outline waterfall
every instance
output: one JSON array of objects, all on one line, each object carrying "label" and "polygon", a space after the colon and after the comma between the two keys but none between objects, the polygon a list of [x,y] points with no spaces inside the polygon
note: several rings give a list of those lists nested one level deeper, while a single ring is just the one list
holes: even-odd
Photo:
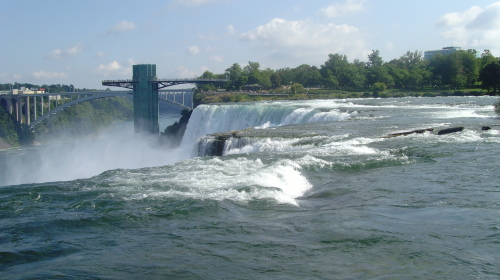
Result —
[{"label": "waterfall", "polygon": [[345,120],[355,113],[341,112],[337,106],[332,106],[331,102],[325,108],[325,104],[318,105],[318,103],[291,104],[290,102],[260,102],[256,103],[230,104],[210,104],[198,106],[193,112],[189,121],[182,143],[183,146],[191,146],[201,140],[196,149],[197,155],[213,155],[214,149],[222,149],[219,147],[211,147],[211,145],[220,144],[215,138],[210,136],[204,137],[203,136],[221,132],[227,132],[249,128],[261,129],[271,127],[302,123]]}]

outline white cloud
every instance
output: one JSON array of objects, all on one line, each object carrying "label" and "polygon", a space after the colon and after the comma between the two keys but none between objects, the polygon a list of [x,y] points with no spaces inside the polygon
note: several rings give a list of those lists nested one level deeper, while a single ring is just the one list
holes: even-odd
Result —
[{"label": "white cloud", "polygon": [[135,30],[137,27],[135,23],[128,21],[123,20],[112,27],[105,32],[104,34],[109,35],[114,34],[118,34],[123,33],[129,31]]},{"label": "white cloud", "polygon": [[228,35],[232,35],[235,34],[236,31],[233,25],[228,25],[227,27]]},{"label": "white cloud", "polygon": [[121,69],[123,67],[116,61],[114,61],[110,63],[105,65],[100,63],[99,70],[104,71],[113,71]]},{"label": "white cloud", "polygon": [[329,53],[340,53],[357,58],[362,58],[361,54],[366,51],[365,42],[363,35],[357,27],[346,25],[324,24],[311,21],[290,21],[278,18],[274,18],[269,22],[241,35],[241,39],[251,43],[256,48],[267,52],[267,55],[279,59],[297,59],[306,63],[324,61]]},{"label": "white cloud", "polygon": [[63,72],[47,72],[42,70],[37,72],[32,73],[33,77],[36,79],[53,79],[57,78],[59,79],[61,78],[65,78],[67,75]]},{"label": "white cloud", "polygon": [[439,27],[447,29],[441,34],[443,39],[452,41],[454,45],[460,46],[464,48],[474,48],[495,50],[500,51],[500,2],[496,2],[484,8],[474,6],[461,13],[449,13],[442,16],[438,21],[436,26]]},{"label": "white cloud", "polygon": [[229,25],[226,27],[226,31],[227,32],[223,33],[222,32],[216,35],[210,34],[198,34],[197,37],[201,40],[209,40],[213,41],[222,40],[232,36],[235,34],[236,34],[236,30],[233,25]]},{"label": "white cloud", "polygon": [[12,83],[16,81],[18,81],[22,79],[22,76],[20,75],[9,73],[7,73],[3,72],[5,73],[0,73],[0,81],[3,83]]},{"label": "white cloud", "polygon": [[95,56],[100,57],[108,56],[109,54],[110,53],[101,52],[97,52],[99,53]]},{"label": "white cloud", "polygon": [[76,44],[71,46],[70,46],[65,49],[57,49],[53,50],[47,54],[44,55],[44,58],[48,59],[52,59],[56,60],[61,59],[67,57],[74,56],[80,54],[83,50],[83,44],[79,43]]},{"label": "white cloud", "polygon": [[55,49],[57,50],[52,50],[52,51],[45,55],[44,56],[45,58],[52,59],[61,59],[63,55],[63,50],[59,49]]},{"label": "white cloud", "polygon": [[477,6],[473,6],[466,11],[462,13],[454,12],[456,13],[449,13],[442,16],[437,23],[437,26],[448,27],[452,27],[458,25],[462,25],[467,24],[474,20],[478,15],[479,14],[483,12],[483,9]]},{"label": "white cloud", "polygon": [[194,55],[195,55],[201,52],[201,50],[199,46],[195,45],[188,47],[188,50],[187,50],[189,54]]},{"label": "white cloud", "polygon": [[107,64],[100,64],[97,70],[98,73],[106,77],[110,76],[114,76],[131,78],[132,76],[132,67],[135,63],[132,59],[128,59],[127,63],[121,64],[117,61],[113,61]]},{"label": "white cloud", "polygon": [[387,42],[386,45],[385,49],[389,51],[392,51],[394,48],[394,44],[391,42]]},{"label": "white cloud", "polygon": [[209,68],[205,66],[200,66],[200,71],[198,72],[202,73],[199,75],[197,76],[199,76],[203,73],[208,70],[209,70]]},{"label": "white cloud", "polygon": [[342,3],[338,2],[335,2],[329,6],[320,10],[321,14],[328,18],[336,18],[344,16],[350,14],[362,11],[365,9],[364,4],[365,0],[346,0],[346,1]]},{"label": "white cloud", "polygon": [[215,62],[222,62],[224,61],[224,57],[222,56],[212,56],[208,58],[210,59],[208,60]]},{"label": "white cloud", "polygon": [[209,69],[209,68],[205,66],[201,66],[198,71],[192,70],[189,69],[184,66],[180,66],[175,69],[176,70],[171,71],[171,72],[175,79],[176,78],[194,78],[202,75],[202,73]]},{"label": "white cloud", "polygon": [[183,78],[192,78],[196,77],[196,73],[195,72],[190,70],[183,66],[180,66],[175,69],[174,74],[176,77]]}]

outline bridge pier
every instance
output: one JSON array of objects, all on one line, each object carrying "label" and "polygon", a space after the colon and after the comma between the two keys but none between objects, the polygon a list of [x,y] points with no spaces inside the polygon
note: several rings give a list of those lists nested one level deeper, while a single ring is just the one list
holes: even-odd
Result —
[{"label": "bridge pier", "polygon": [[21,123],[22,121],[22,100],[18,98],[14,98],[16,102],[15,102],[16,120],[17,123]]},{"label": "bridge pier", "polygon": [[33,96],[34,102],[34,118],[36,121],[37,115],[37,107],[36,96]]},{"label": "bridge pier", "polygon": [[12,115],[13,111],[13,107],[12,100],[11,98],[2,98],[1,103],[2,101],[2,106],[7,113]]},{"label": "bridge pier", "polygon": [[30,125],[31,118],[30,105],[30,100],[29,96],[27,96],[24,101],[25,115],[26,118],[25,123],[28,125]]}]

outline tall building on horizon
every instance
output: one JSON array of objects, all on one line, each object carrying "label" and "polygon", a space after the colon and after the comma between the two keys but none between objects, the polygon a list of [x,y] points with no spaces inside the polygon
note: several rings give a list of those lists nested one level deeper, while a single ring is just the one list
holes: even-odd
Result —
[{"label": "tall building on horizon", "polygon": [[462,50],[462,48],[460,47],[444,47],[444,48],[440,50],[436,50],[426,51],[424,53],[424,59],[430,60],[433,57],[438,54],[447,55],[448,55],[454,52]]}]

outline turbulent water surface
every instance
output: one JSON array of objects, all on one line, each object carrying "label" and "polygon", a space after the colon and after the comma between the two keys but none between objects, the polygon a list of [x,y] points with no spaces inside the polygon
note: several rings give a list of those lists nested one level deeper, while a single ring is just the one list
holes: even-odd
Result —
[{"label": "turbulent water surface", "polygon": [[[5,279],[275,279],[500,279],[500,173],[496,164],[500,151],[499,121],[493,111],[494,97],[451,97],[446,98],[420,98],[287,101],[235,104],[201,105],[194,111],[181,146],[175,149],[159,148],[153,140],[132,135],[131,129],[120,129],[99,138],[0,152],[0,275]],[[248,128],[255,127],[245,138],[228,140],[222,157],[197,156],[206,134]],[[383,137],[389,134],[433,127],[433,132],[388,138]],[[463,125],[464,131],[438,136],[437,130]],[[481,130],[482,126],[491,126],[492,130]]]}]

